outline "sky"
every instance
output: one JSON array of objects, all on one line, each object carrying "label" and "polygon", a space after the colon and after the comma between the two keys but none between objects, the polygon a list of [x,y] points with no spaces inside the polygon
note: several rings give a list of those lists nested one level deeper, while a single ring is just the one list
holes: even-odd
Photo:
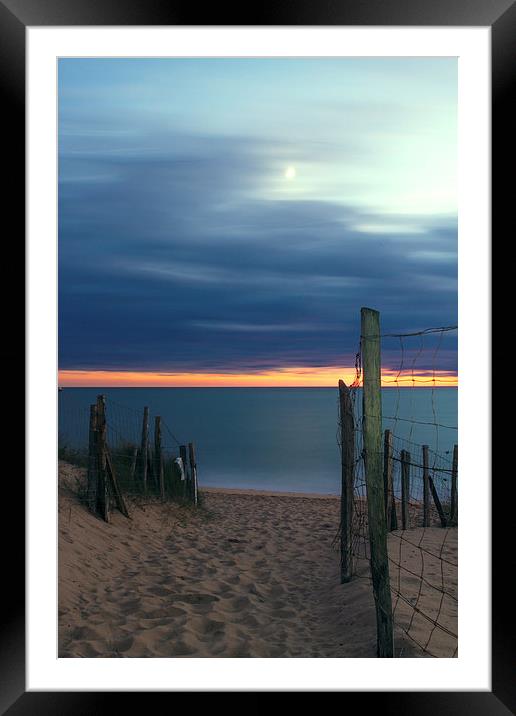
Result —
[{"label": "sky", "polygon": [[[379,309],[383,334],[407,333],[457,323],[457,62],[455,58],[344,58],[60,59],[58,68],[59,158],[58,224],[59,228],[59,385],[336,385],[337,378],[352,381],[360,334],[360,306]],[[456,334],[451,332],[403,339],[382,338],[383,377],[451,384],[456,383]]]}]

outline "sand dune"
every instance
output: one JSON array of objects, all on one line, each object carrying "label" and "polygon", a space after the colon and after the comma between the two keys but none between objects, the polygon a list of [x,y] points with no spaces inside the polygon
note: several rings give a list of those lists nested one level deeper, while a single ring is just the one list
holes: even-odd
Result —
[{"label": "sand dune", "polygon": [[[339,500],[334,497],[217,490],[203,490],[203,508],[197,509],[170,504],[130,502],[131,520],[114,511],[109,525],[89,513],[77,497],[85,472],[61,462],[59,500],[59,657],[374,657],[376,648],[375,614],[371,586],[365,575],[344,586],[339,583],[339,553],[332,545],[338,527]],[[422,657],[423,653],[397,627],[396,632],[396,655]],[[420,573],[420,550],[404,542],[401,561]],[[446,634],[434,633],[430,645],[444,656],[452,656]],[[411,625],[411,633],[426,642],[431,625],[424,619]],[[396,608],[407,627],[413,612],[403,602]],[[452,630],[457,618],[453,602],[444,606]],[[440,529],[427,530],[424,539],[430,553],[433,533],[444,534]],[[456,532],[447,538],[446,550],[456,550]],[[439,607],[430,587],[426,605]],[[399,554],[398,538],[390,546]],[[414,576],[414,594],[420,583]],[[435,580],[441,579],[434,564]],[[410,532],[417,544],[417,531]]]}]

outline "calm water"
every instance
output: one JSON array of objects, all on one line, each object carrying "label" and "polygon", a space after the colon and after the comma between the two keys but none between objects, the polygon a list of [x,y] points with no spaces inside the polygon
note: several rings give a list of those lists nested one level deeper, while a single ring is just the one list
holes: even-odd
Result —
[{"label": "calm water", "polygon": [[[87,441],[89,406],[100,392],[106,395],[108,419],[124,437],[137,441],[141,425],[141,414],[145,405],[149,406],[151,417],[161,415],[175,437],[182,443],[193,441],[196,445],[199,481],[202,485],[339,494],[340,490],[340,454],[337,442],[338,392],[332,388],[210,388],[123,388],[65,388],[59,395],[60,416],[59,425],[60,436],[69,444],[82,447]],[[388,389],[382,390],[383,414],[421,422],[436,422],[446,426],[457,426],[457,388]],[[391,419],[384,417],[384,428],[390,428],[400,438],[428,446],[440,453],[449,452],[457,441],[457,430]],[[176,447],[173,438],[165,431],[164,438],[171,447]]]}]

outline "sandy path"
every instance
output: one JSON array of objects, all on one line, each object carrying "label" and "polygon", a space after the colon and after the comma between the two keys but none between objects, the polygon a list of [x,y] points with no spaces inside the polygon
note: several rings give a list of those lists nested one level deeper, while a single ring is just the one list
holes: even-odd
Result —
[{"label": "sandy path", "polygon": [[[197,511],[175,505],[131,505],[131,521],[114,512],[109,526],[94,517],[77,501],[75,481],[82,479],[80,470],[62,465],[61,470],[59,541],[59,656],[94,657],[375,657],[376,637],[373,596],[367,579],[358,579],[347,585],[339,585],[339,554],[331,545],[338,527],[339,507],[338,498],[215,491],[204,492],[203,508]],[[396,649],[405,656],[420,656],[414,645],[397,630]]]}]

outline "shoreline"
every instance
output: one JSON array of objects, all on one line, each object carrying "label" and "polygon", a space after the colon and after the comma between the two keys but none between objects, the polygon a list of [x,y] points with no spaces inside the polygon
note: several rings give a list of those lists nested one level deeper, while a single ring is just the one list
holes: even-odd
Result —
[{"label": "shoreline", "polygon": [[323,493],[309,492],[289,491],[263,490],[255,488],[224,487],[212,486],[204,487],[199,484],[199,489],[200,493],[227,494],[229,495],[275,497],[288,497],[313,499],[325,499],[340,500],[340,496],[332,493]]}]

